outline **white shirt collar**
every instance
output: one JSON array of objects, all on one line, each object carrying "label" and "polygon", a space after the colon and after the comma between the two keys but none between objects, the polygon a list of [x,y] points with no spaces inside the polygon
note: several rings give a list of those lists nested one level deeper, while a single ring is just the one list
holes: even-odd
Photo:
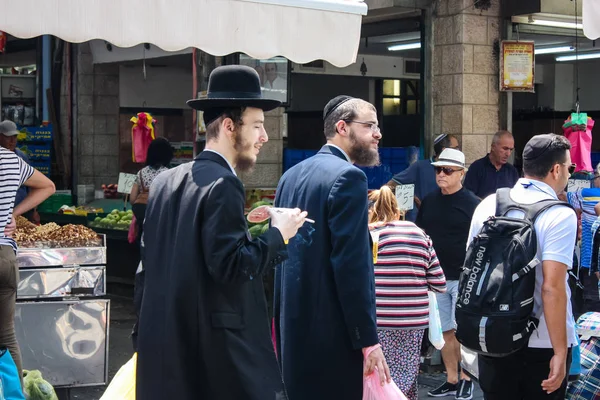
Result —
[{"label": "white shirt collar", "polygon": [[557,195],[552,187],[545,183],[544,182],[528,178],[520,178],[517,183],[516,187],[521,187],[524,189],[532,189],[537,190],[546,194],[554,199],[558,199]]},{"label": "white shirt collar", "polygon": [[224,159],[234,175],[237,176],[235,169],[233,168],[231,164],[227,159],[227,158],[217,151],[210,149],[204,149],[203,151],[213,152],[213,153],[217,154],[223,158]]},{"label": "white shirt collar", "polygon": [[326,145],[329,146],[333,147],[337,149],[342,152],[342,153],[348,162],[352,164],[352,162],[346,152],[338,146],[336,145],[327,143]]}]

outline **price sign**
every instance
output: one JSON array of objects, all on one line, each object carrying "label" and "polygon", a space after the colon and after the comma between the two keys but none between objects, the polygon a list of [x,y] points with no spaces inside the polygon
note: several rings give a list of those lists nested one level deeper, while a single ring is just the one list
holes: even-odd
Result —
[{"label": "price sign", "polygon": [[135,174],[120,173],[119,175],[117,191],[120,193],[130,194],[131,192],[132,187],[135,182],[136,176]]},{"label": "price sign", "polygon": [[396,190],[395,192],[398,203],[401,210],[412,210],[414,207],[414,190],[415,184],[406,184],[404,185],[400,185],[396,186]]},{"label": "price sign", "polygon": [[568,182],[567,192],[576,192],[581,189],[590,188],[591,186],[591,181],[589,180],[577,179],[569,179]]}]

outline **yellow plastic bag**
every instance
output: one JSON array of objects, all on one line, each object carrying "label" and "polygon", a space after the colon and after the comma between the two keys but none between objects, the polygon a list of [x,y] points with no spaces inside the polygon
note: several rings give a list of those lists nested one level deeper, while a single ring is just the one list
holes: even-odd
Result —
[{"label": "yellow plastic bag", "polygon": [[110,383],[100,400],[136,400],[136,375],[137,353],[134,353],[131,359],[126,364],[121,367]]}]

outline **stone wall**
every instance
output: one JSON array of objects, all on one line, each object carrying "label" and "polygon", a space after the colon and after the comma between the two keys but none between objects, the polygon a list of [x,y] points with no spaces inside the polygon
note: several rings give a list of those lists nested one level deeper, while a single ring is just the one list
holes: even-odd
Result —
[{"label": "stone wall", "polygon": [[119,171],[119,132],[118,128],[119,108],[119,75],[118,64],[93,64],[88,42],[76,45],[78,78],[77,83],[77,100],[78,111],[76,116],[77,126],[77,142],[78,162],[75,167],[78,174],[78,184],[94,184],[97,190],[102,184],[117,183]]},{"label": "stone wall", "polygon": [[432,87],[434,111],[433,129],[434,133],[449,133],[461,136],[462,148],[469,163],[483,156],[489,151],[492,136],[504,124],[500,117],[500,97],[498,79],[498,45],[501,37],[502,23],[500,16],[500,0],[492,0],[489,10],[474,9],[472,0],[450,0],[437,2],[437,9],[433,21],[434,27],[433,78]]}]

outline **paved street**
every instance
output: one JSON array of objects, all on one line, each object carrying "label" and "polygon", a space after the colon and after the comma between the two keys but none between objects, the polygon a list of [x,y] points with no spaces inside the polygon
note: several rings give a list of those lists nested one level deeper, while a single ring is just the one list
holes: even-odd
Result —
[{"label": "paved street", "polygon": [[[129,335],[135,319],[135,315],[131,298],[131,288],[120,285],[109,285],[109,291],[112,293],[118,293],[110,296],[111,302],[110,335],[109,340],[109,379],[112,379],[120,367],[128,361],[132,354],[132,349]],[[60,400],[99,400],[104,391],[105,387],[73,388],[68,395],[65,391],[59,393]],[[445,379],[445,375],[441,373],[422,373],[419,378],[419,400],[424,399],[428,399],[427,392],[442,383]],[[477,386],[473,400],[482,400],[483,397],[480,390]],[[451,399],[449,396],[444,399]]]},{"label": "paved street", "polygon": [[[427,392],[433,388],[437,387],[445,381],[445,374],[441,373],[421,373],[419,377],[419,400],[426,399],[434,399],[427,396]],[[475,383],[475,390],[473,400],[483,400],[484,398],[479,386]],[[446,397],[441,399],[446,399],[450,400],[453,397]]]}]

